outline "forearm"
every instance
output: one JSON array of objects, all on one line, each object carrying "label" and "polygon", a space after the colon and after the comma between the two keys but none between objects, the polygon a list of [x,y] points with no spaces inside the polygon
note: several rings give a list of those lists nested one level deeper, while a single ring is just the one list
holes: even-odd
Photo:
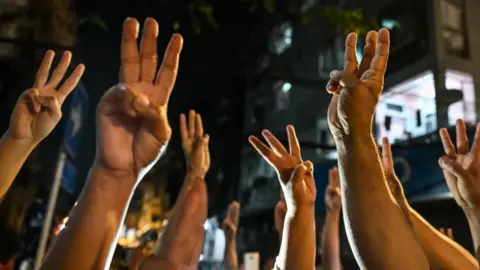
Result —
[{"label": "forearm", "polygon": [[349,241],[358,263],[362,268],[375,269],[428,269],[428,262],[422,250],[410,225],[389,191],[379,157],[377,147],[370,133],[366,132],[359,132],[355,135],[336,142],[339,159],[339,170],[342,184],[343,200],[343,210]]},{"label": "forearm", "polygon": [[287,213],[284,223],[282,241],[279,255],[277,259],[277,266],[284,270],[307,269],[314,269],[315,265],[316,244],[315,235],[315,221],[314,206],[302,209],[298,209],[294,215]]},{"label": "forearm", "polygon": [[235,236],[227,236],[227,239],[225,249],[224,262],[227,267],[228,270],[237,270],[238,268],[238,262],[236,246],[236,241]]},{"label": "forearm", "polygon": [[410,214],[417,237],[424,250],[429,262],[431,269],[435,270],[436,269],[478,269],[478,264],[474,257],[465,249],[454,241],[441,233],[433,227],[420,215],[414,210],[410,208]]},{"label": "forearm", "polygon": [[0,140],[0,203],[3,198],[12,184],[15,178],[19,172],[28,157],[35,147],[37,145],[25,140],[17,140],[10,138],[7,131]]},{"label": "forearm", "polygon": [[478,210],[473,210],[471,211],[465,211],[466,216],[468,221],[471,233],[474,246],[474,250],[477,260],[480,264],[480,211]]},{"label": "forearm", "polygon": [[322,233],[321,247],[322,265],[325,269],[334,270],[338,270],[342,269],[340,254],[339,228],[340,211],[327,211],[326,216],[326,220],[323,229],[323,235]]},{"label": "forearm", "polygon": [[48,253],[41,269],[104,269],[105,265],[108,261],[108,256],[112,254],[115,248],[117,232],[123,219],[124,213],[129,203],[136,179],[136,175],[119,173],[118,175],[114,175],[94,165],[91,170],[86,184],[79,199],[78,203],[72,212],[66,227],[59,236],[55,244]]}]

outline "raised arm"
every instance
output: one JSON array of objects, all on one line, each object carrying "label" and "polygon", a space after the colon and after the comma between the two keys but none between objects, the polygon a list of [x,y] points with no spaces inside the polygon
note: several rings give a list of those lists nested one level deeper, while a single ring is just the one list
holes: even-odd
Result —
[{"label": "raised arm", "polygon": [[323,269],[332,270],[341,270],[342,266],[340,254],[340,239],[339,232],[340,214],[342,206],[341,197],[340,181],[337,168],[333,168],[329,170],[329,183],[325,192],[326,214],[325,223],[323,227],[321,245],[322,265]]},{"label": "raised arm", "polygon": [[315,237],[315,220],[314,205],[316,194],[316,189],[313,174],[313,164],[310,162],[303,162],[301,156],[301,150],[293,126],[288,126],[287,130],[290,148],[289,152],[270,131],[264,130],[262,134],[270,147],[267,146],[256,137],[250,136],[249,140],[254,147],[271,166],[275,168],[281,185],[287,208],[283,227],[281,247],[276,263],[277,267],[281,269],[313,269],[315,265],[315,252],[316,248]]},{"label": "raised arm", "polygon": [[183,39],[178,35],[173,35],[157,76],[157,45],[158,25],[156,21],[150,18],[146,20],[143,31],[140,54],[137,49],[139,22],[131,17],[124,22],[121,52],[120,84],[114,86],[105,93],[98,106],[96,118],[97,132],[97,141],[96,156],[88,177],[77,204],[71,213],[69,221],[46,257],[42,269],[103,269],[109,266],[117,242],[118,230],[125,216],[126,210],[134,190],[141,179],[157,162],[171,137],[171,130],[167,116],[167,103],[175,82]]},{"label": "raised arm", "polygon": [[328,111],[329,126],[334,138],[339,158],[338,161],[342,190],[344,221],[349,241],[358,264],[365,269],[429,269],[428,263],[425,255],[410,225],[389,191],[376,144],[372,135],[372,124],[376,106],[383,90],[385,72],[389,53],[390,39],[388,30],[382,28],[378,33],[374,31],[368,32],[362,62],[358,68],[356,57],[356,45],[357,37],[355,33],[349,34],[346,40],[345,59],[344,71],[332,72],[330,81],[326,89],[333,94]]},{"label": "raised arm", "polygon": [[205,231],[203,227],[207,217],[207,188],[205,182],[205,177],[210,166],[210,155],[208,145],[209,139],[208,135],[204,134],[203,125],[200,115],[192,110],[189,114],[188,124],[184,115],[181,116],[180,122],[182,142],[187,165],[187,174],[167,225],[157,245],[158,249],[155,253],[155,256],[149,258],[141,265],[140,269],[144,270],[165,269],[196,269],[203,248]]},{"label": "raised arm", "polygon": [[24,92],[19,98],[11,116],[9,128],[0,140],[0,202],[7,192],[24,163],[27,158],[36,146],[47,136],[51,133],[62,117],[61,107],[64,101],[77,85],[84,72],[85,66],[81,64],[77,66],[71,75],[64,83],[60,85],[70,64],[72,56],[71,52],[67,51],[63,54],[61,61],[50,76],[50,70],[55,54],[52,50],[48,50],[45,55],[37,74],[34,87]]},{"label": "raised arm", "polygon": [[443,170],[445,178],[449,188],[457,203],[462,209],[467,217],[472,235],[476,257],[478,262],[480,262],[480,166],[480,124],[477,124],[475,136],[471,149],[469,149],[468,139],[466,131],[466,123],[462,120],[457,120],[456,129],[456,138],[457,150],[454,146],[446,129],[440,129],[440,135],[446,155],[439,160],[439,164]]},{"label": "raised arm", "polygon": [[458,244],[452,239],[437,230],[417,212],[410,206],[406,198],[400,181],[395,173],[393,160],[390,143],[387,138],[383,138],[382,156],[385,173],[392,193],[399,206],[403,209],[412,225],[419,241],[427,257],[430,266],[432,270],[441,269],[478,269],[477,263],[474,257],[465,249]]},{"label": "raised arm", "polygon": [[225,219],[223,225],[226,237],[226,244],[225,249],[224,262],[228,270],[238,270],[238,261],[236,245],[236,241],[237,231],[239,223],[240,205],[238,202],[234,201],[229,205],[226,218]]}]

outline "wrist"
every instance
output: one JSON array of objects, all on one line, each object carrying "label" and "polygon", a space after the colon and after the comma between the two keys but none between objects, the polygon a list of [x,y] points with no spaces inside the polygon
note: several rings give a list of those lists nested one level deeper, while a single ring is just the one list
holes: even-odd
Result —
[{"label": "wrist", "polygon": [[329,219],[339,219],[340,215],[340,209],[330,210],[332,209],[327,209],[326,214],[326,218]]},{"label": "wrist", "polygon": [[11,135],[11,134],[10,130],[7,130],[3,136],[2,139],[5,143],[9,144],[14,145],[16,149],[24,151],[31,151],[37,146],[39,142],[37,142],[32,138],[17,138]]},{"label": "wrist", "polygon": [[90,170],[91,178],[94,179],[98,179],[97,184],[98,182],[99,187],[108,191],[108,192],[112,192],[115,190],[123,191],[126,190],[133,190],[136,186],[139,173],[132,170],[116,170],[104,165],[105,163],[99,162],[96,158]]},{"label": "wrist", "polygon": [[285,216],[285,222],[297,219],[315,218],[315,209],[314,205],[302,205],[300,206],[292,207],[288,206],[286,215]]}]

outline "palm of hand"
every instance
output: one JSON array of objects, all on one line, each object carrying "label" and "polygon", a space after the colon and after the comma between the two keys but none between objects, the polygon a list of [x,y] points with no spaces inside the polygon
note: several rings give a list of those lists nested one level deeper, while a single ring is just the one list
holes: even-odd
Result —
[{"label": "palm of hand", "polygon": [[172,131],[167,119],[167,103],[175,82],[178,66],[178,60],[183,41],[179,35],[174,35],[171,40],[162,64],[157,75],[157,47],[158,23],[152,19],[147,19],[144,26],[140,52],[140,57],[137,47],[137,40],[139,24],[135,19],[129,18],[124,23],[122,46],[121,84],[111,88],[102,98],[97,111],[98,145],[97,155],[98,161],[109,169],[121,171],[132,171],[136,173],[145,168],[150,168],[157,160],[169,141]]},{"label": "palm of hand", "polygon": [[[335,188],[329,187],[327,189],[326,198],[325,198],[328,209],[332,210],[336,210],[341,208],[341,196],[339,196],[338,191],[335,190]],[[329,190],[329,189],[333,189],[334,190]]]},{"label": "palm of hand", "polygon": [[[9,130],[11,135],[20,139],[27,139],[31,138],[38,141],[46,137],[51,132],[61,119],[61,114],[51,114],[46,107],[40,106],[40,111],[35,111],[35,109],[28,107],[33,107],[33,103],[38,103],[37,92],[37,88],[25,91],[19,99],[11,117],[11,121],[12,123]],[[50,89],[44,89],[42,94],[56,97],[55,92]]]},{"label": "palm of hand", "polygon": [[[458,204],[463,207],[469,207],[469,204],[479,205],[480,201],[480,186],[475,185],[466,185],[466,182],[455,179],[456,180],[450,181],[456,183],[450,186],[456,188],[453,192],[458,194],[461,196],[454,196]],[[466,154],[457,154],[455,160],[468,173],[470,177],[474,179],[478,179],[480,170],[480,159],[479,161],[471,151]],[[456,178],[456,177],[447,173],[446,178]],[[447,179],[448,182],[451,179]]]},{"label": "palm of hand", "polygon": [[32,140],[36,143],[42,140],[53,130],[60,120],[62,116],[61,107],[64,101],[77,85],[84,72],[85,67],[81,64],[77,66],[72,74],[58,90],[56,89],[63,78],[70,63],[72,55],[69,51],[65,52],[60,62],[53,72],[47,84],[50,72],[50,68],[54,58],[55,52],[49,50],[46,53],[38,71],[36,80],[35,87],[24,92],[19,98],[11,117],[11,123],[9,129],[9,134],[17,139],[25,139]]}]

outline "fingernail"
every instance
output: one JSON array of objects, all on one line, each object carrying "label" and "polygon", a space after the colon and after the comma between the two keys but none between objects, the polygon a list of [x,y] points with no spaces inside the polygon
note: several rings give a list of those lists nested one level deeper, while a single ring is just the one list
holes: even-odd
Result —
[{"label": "fingernail", "polygon": [[263,130],[262,133],[263,134],[269,136],[267,135],[271,135],[271,132],[268,130]]},{"label": "fingernail", "polygon": [[335,76],[336,75],[338,71],[336,70],[334,70],[330,72],[330,78]]}]

